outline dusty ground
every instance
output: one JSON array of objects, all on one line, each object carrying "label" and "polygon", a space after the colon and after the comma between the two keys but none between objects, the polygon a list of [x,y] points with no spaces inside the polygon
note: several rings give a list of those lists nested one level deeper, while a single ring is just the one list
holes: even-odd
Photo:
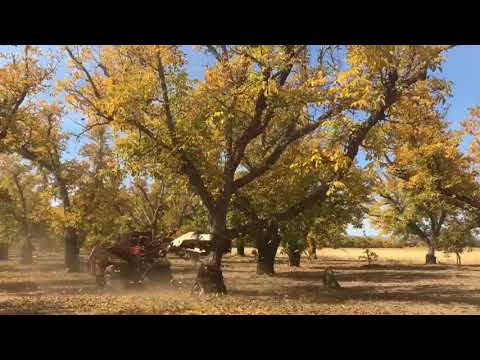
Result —
[{"label": "dusty ground", "polygon": [[[379,267],[368,268],[357,259],[362,249],[324,249],[318,252],[318,260],[302,259],[302,268],[291,271],[283,256],[277,260],[275,277],[255,276],[255,261],[247,248],[247,256],[243,258],[232,255],[226,256],[224,262],[224,274],[229,294],[221,297],[210,296],[198,298],[188,294],[195,275],[195,267],[192,263],[175,258],[171,258],[174,278],[183,283],[180,289],[160,289],[150,284],[144,290],[117,292],[96,289],[93,278],[86,273],[70,274],[63,271],[61,254],[39,253],[33,266],[18,265],[19,258],[13,255],[9,261],[0,261],[0,314],[480,314],[480,248],[463,256],[464,267],[454,266],[454,257],[447,258],[438,253],[440,264],[431,266],[422,265],[426,249],[373,249],[380,257]],[[323,287],[321,277],[326,266],[334,268],[343,290],[328,290]]]}]

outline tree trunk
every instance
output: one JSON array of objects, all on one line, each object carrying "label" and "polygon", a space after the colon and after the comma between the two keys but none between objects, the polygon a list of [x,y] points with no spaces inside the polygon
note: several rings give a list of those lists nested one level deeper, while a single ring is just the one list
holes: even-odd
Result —
[{"label": "tree trunk", "polygon": [[435,248],[433,242],[434,241],[432,241],[428,243],[428,251],[426,257],[426,264],[436,264]]},{"label": "tree trunk", "polygon": [[274,269],[274,264],[275,256],[272,256],[272,251],[270,250],[262,250],[258,249],[257,271],[257,275],[268,275],[273,276],[275,272]]},{"label": "tree trunk", "polygon": [[76,230],[70,226],[66,228],[65,237],[65,251],[64,256],[66,269],[70,272],[80,272],[79,259],[79,251]]},{"label": "tree trunk", "polygon": [[244,246],[242,245],[237,245],[237,255],[243,257],[245,256]]},{"label": "tree trunk", "polygon": [[274,269],[274,265],[275,259],[279,244],[278,230],[276,226],[272,226],[259,233],[262,234],[257,239],[258,258],[257,261],[257,275],[266,275],[273,276],[275,272]]},{"label": "tree trunk", "polygon": [[[65,230],[64,247],[64,259],[65,267],[68,272],[80,272],[79,256],[79,252],[78,235],[76,229],[71,226],[67,226]],[[64,208],[64,212],[67,216],[71,211],[71,205],[69,196],[66,184],[64,180],[57,174],[55,174],[59,188]]]},{"label": "tree trunk", "polygon": [[312,244],[311,248],[311,252],[313,257],[313,259],[317,259],[316,246],[315,244]]},{"label": "tree trunk", "polygon": [[230,245],[229,240],[226,235],[226,212],[224,217],[221,213],[216,216],[213,226],[213,237],[212,241],[214,245],[213,253],[211,259],[207,263],[200,266],[194,286],[192,290],[201,294],[209,293],[226,294],[227,290],[224,281],[223,274],[221,268],[223,254],[231,248]]},{"label": "tree trunk", "polygon": [[28,212],[27,203],[24,194],[24,189],[21,184],[17,175],[14,175],[13,178],[18,193],[21,201],[22,209],[22,223],[24,239],[23,245],[21,251],[21,264],[33,264],[33,248],[31,240],[31,235],[30,226],[28,218]]},{"label": "tree trunk", "polygon": [[295,267],[299,267],[300,265],[301,253],[299,249],[294,248],[288,250],[289,265]]},{"label": "tree trunk", "polygon": [[21,250],[21,263],[24,264],[33,264],[33,247],[30,235],[27,235],[24,241],[24,243]]},{"label": "tree trunk", "polygon": [[227,290],[224,281],[223,274],[221,270],[221,258],[223,254],[219,254],[216,249],[211,260],[205,264],[204,262],[200,265],[195,284],[194,283],[193,291],[197,292],[200,294],[207,294],[211,293],[222,294],[226,294]]},{"label": "tree trunk", "polygon": [[0,243],[0,260],[8,260],[8,253],[9,247],[7,243]]}]

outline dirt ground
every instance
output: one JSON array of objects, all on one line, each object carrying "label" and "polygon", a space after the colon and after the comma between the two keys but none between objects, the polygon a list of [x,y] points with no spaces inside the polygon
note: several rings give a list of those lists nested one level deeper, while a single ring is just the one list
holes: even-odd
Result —
[{"label": "dirt ground", "polygon": [[[62,253],[39,253],[31,266],[19,265],[19,257],[14,255],[7,261],[0,261],[0,314],[480,314],[480,249],[464,254],[462,267],[454,266],[455,258],[438,254],[440,265],[423,265],[426,249],[416,248],[402,249],[373,249],[379,256],[379,265],[369,269],[358,258],[362,249],[323,249],[318,252],[318,260],[302,259],[302,266],[297,269],[290,268],[285,257],[279,256],[276,265],[277,274],[273,277],[255,275],[255,259],[248,248],[246,258],[228,254],[224,260],[224,275],[229,295],[196,297],[189,293],[197,270],[194,263],[171,257],[173,276],[181,285],[176,288],[159,288],[153,284],[147,284],[141,289],[118,292],[98,289],[93,278],[88,273],[65,273],[62,266]],[[327,266],[333,268],[342,287],[338,290],[329,290],[323,287],[322,280],[323,271]]]}]

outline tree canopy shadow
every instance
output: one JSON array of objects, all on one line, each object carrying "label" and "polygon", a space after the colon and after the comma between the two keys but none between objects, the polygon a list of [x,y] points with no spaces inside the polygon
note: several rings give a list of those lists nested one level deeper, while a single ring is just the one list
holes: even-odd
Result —
[{"label": "tree canopy shadow", "polygon": [[355,287],[347,288],[342,292],[341,297],[346,300],[385,301],[398,301],[417,302],[436,304],[444,304],[459,303],[476,306],[480,306],[480,298],[478,290],[474,289],[463,289],[432,285],[420,285],[409,289],[401,289],[390,291],[378,292],[372,287]]},{"label": "tree canopy shadow", "polygon": [[272,289],[258,289],[236,288],[229,288],[228,290],[228,294],[231,295],[236,295],[254,297],[256,298],[261,297],[273,297],[280,296],[280,292],[281,293],[280,289],[276,290],[276,291]]},{"label": "tree canopy shadow", "polygon": [[364,265],[337,266],[339,267],[332,266],[328,264],[323,265],[318,265],[309,267],[312,269],[318,269],[325,270],[328,266],[334,270],[357,270],[364,271],[387,270],[412,271],[441,271],[446,270],[457,269],[457,265],[402,265],[396,264],[392,265],[384,264],[376,264],[372,268]]},{"label": "tree canopy shadow", "polygon": [[19,272],[22,271],[14,266],[15,265],[9,264],[1,264],[0,267],[0,272]]},{"label": "tree canopy shadow", "polygon": [[457,303],[476,306],[480,306],[480,297],[477,289],[467,289],[450,288],[443,286],[428,285],[415,287],[406,289],[399,289],[391,288],[387,291],[379,291],[375,286],[359,286],[347,287],[337,290],[326,289],[321,285],[316,286],[304,284],[306,285],[299,285],[287,286],[276,291],[270,290],[231,289],[230,294],[235,295],[258,297],[288,298],[293,300],[300,299],[305,302],[324,304],[336,304],[343,303],[350,300],[375,302],[376,301],[397,301],[428,304],[447,304]]},{"label": "tree canopy shadow", "polygon": [[[437,280],[452,277],[446,274],[427,272],[429,273],[406,271],[394,271],[360,270],[357,267],[357,271],[345,273],[340,271],[344,269],[335,272],[335,276],[340,283],[345,282],[352,282],[356,281],[361,282],[375,282],[379,283],[384,282],[407,282],[419,280]],[[279,278],[286,278],[298,281],[318,282],[321,283],[324,275],[324,271],[310,271],[306,272],[281,272],[274,275]],[[464,275],[459,275],[462,277],[468,277]]]},{"label": "tree canopy shadow", "polygon": [[338,291],[334,291],[326,289],[322,286],[308,285],[291,285],[289,286],[285,286],[274,289],[259,289],[257,290],[241,288],[235,288],[229,289],[229,294],[232,295],[252,297],[257,299],[263,297],[271,298],[279,300],[283,300],[287,299],[292,300],[303,300],[301,301],[329,304],[334,304],[345,301],[338,295]]},{"label": "tree canopy shadow", "polygon": [[36,291],[38,290],[38,284],[34,282],[30,281],[16,281],[14,282],[4,282],[0,283],[0,291],[10,293],[18,293]]}]

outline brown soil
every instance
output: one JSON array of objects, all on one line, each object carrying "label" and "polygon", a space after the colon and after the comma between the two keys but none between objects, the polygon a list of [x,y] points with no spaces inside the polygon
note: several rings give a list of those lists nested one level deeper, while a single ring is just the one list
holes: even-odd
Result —
[{"label": "brown soil", "polygon": [[[224,296],[195,297],[189,293],[196,274],[196,267],[193,263],[176,258],[171,258],[173,275],[178,286],[161,289],[153,284],[145,284],[144,288],[118,292],[97,289],[95,279],[86,273],[67,273],[63,270],[61,253],[42,253],[36,256],[35,265],[20,265],[19,257],[14,255],[7,261],[0,261],[0,314],[480,314],[480,265],[471,264],[460,267],[451,264],[429,265],[410,263],[399,263],[386,259],[374,267],[366,268],[364,263],[343,255],[343,251],[319,253],[318,260],[310,260],[304,257],[300,268],[290,268],[286,257],[278,257],[276,265],[277,274],[273,277],[255,275],[256,268],[255,259],[247,249],[245,258],[229,254],[224,261],[224,275],[229,294]],[[322,277],[325,267],[333,268],[342,289],[330,290],[323,287]]]}]

